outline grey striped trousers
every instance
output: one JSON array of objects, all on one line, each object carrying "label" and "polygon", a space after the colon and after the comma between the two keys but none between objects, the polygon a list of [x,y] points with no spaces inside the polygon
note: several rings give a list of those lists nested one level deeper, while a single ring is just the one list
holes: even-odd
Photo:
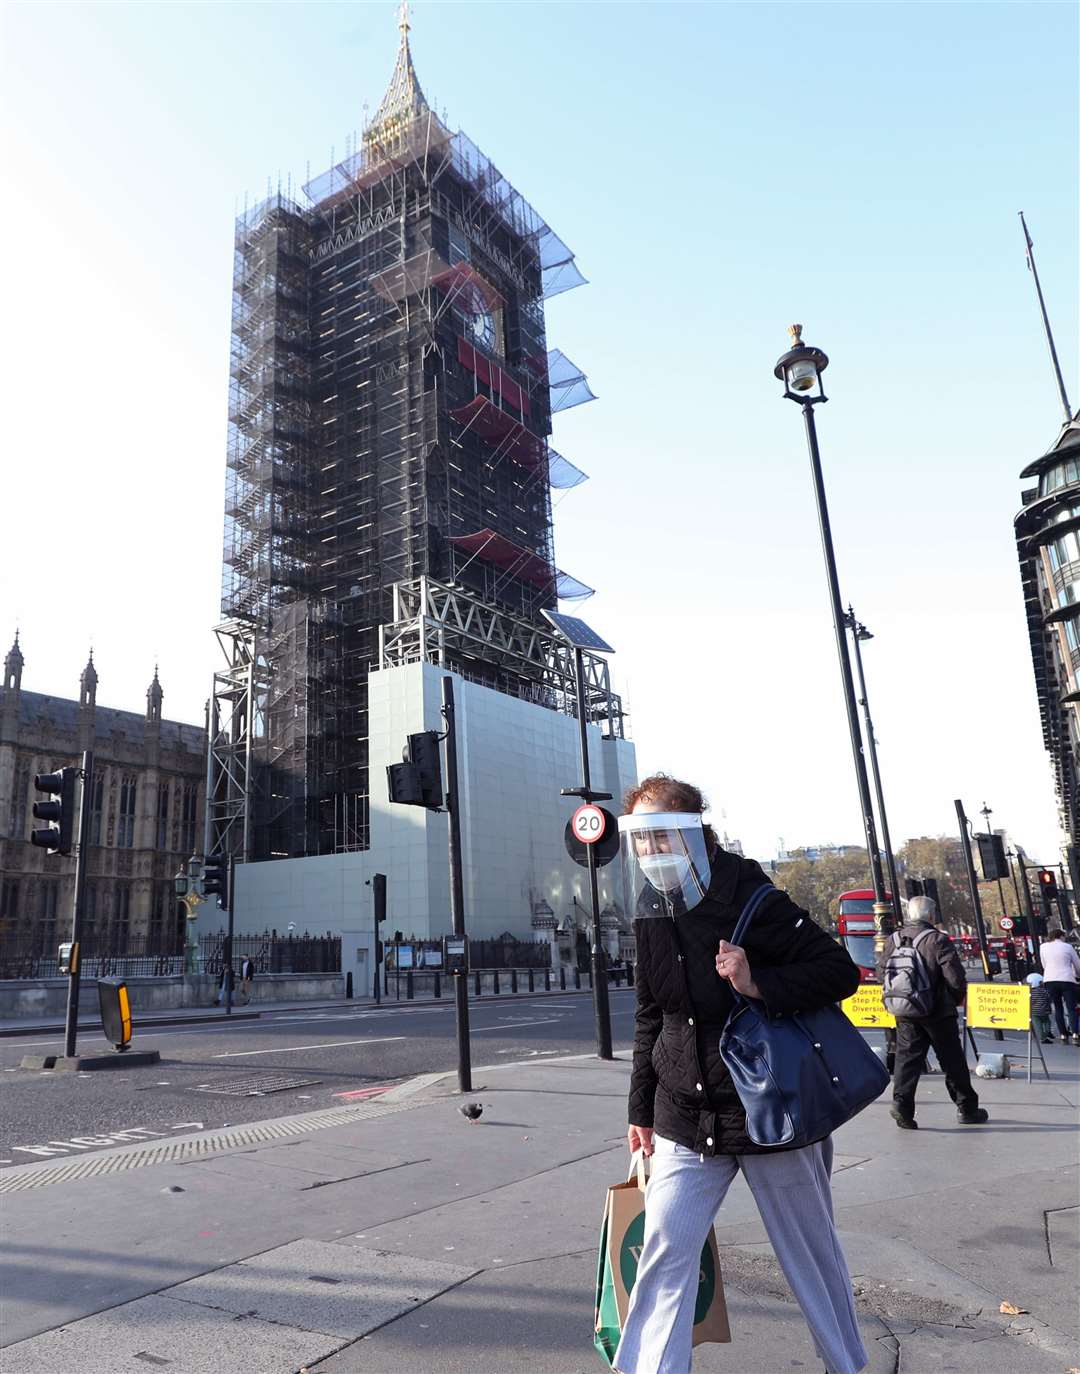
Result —
[{"label": "grey striped trousers", "polygon": [[701,1248],[738,1168],[750,1187],[778,1261],[796,1297],[829,1374],[858,1374],[868,1361],[857,1324],[851,1281],[835,1228],[830,1185],[832,1138],[807,1147],[773,1154],[705,1157],[656,1135],[650,1182],[647,1187],[644,1244],[624,1329],[614,1363],[620,1374],[690,1374],[692,1351],[693,1318]]}]

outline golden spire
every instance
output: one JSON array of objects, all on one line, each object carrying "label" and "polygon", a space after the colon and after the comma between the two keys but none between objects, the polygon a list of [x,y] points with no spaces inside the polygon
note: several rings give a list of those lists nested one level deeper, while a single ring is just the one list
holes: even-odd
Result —
[{"label": "golden spire", "polygon": [[398,22],[400,41],[396,64],[390,82],[380,105],[365,132],[364,139],[366,144],[387,145],[395,142],[416,119],[430,113],[430,108],[421,88],[413,64],[409,44],[409,31],[408,0],[402,0],[399,11]]}]

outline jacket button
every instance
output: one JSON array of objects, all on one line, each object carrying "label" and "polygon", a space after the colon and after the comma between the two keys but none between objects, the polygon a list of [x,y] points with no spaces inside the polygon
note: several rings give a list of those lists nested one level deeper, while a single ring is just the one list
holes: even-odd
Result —
[{"label": "jacket button", "polygon": [[694,1023],[694,1018],[689,1016],[688,1021],[688,1025],[693,1027]]},{"label": "jacket button", "polygon": [[706,1144],[710,1147],[712,1147],[714,1143],[713,1137],[707,1137]]},{"label": "jacket button", "polygon": [[703,1091],[703,1085],[699,1081],[696,1085],[696,1089],[699,1093]]}]

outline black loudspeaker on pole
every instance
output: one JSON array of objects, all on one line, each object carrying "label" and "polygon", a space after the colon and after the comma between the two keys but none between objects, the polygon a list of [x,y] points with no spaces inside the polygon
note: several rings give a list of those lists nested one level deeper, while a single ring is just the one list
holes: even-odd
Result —
[{"label": "black loudspeaker on pole", "polygon": [[[449,816],[449,865],[452,929],[454,937],[466,939],[464,911],[460,821],[459,790],[454,693],[452,676],[444,676],[441,680],[442,713],[446,724],[446,806]],[[457,1038],[458,1046],[458,1088],[463,1092],[472,1092],[467,971],[454,977]]]},{"label": "black loudspeaker on pole", "polygon": [[76,1056],[78,1012],[81,981],[81,936],[84,906],[93,775],[93,753],[88,751],[83,753],[81,771],[82,779],[78,845],[76,853],[69,982],[65,1029],[65,1056],[70,1059]]}]

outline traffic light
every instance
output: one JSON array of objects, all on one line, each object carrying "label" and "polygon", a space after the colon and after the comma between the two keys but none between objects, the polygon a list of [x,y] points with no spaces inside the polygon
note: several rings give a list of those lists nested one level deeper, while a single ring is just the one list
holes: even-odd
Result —
[{"label": "traffic light", "polygon": [[203,895],[208,898],[217,895],[219,908],[229,911],[229,861],[224,855],[209,855],[204,858],[202,881],[203,881]]},{"label": "traffic light", "polygon": [[374,926],[375,942],[375,962],[380,965],[383,961],[383,954],[382,941],[380,937],[380,925],[386,918],[386,891],[387,879],[385,874],[377,873],[372,876]]},{"label": "traffic light", "polygon": [[995,833],[975,835],[983,881],[1009,877],[1009,869],[1006,858],[1002,836]]},{"label": "traffic light", "polygon": [[922,879],[910,878],[905,878],[905,897],[909,899],[916,896],[920,896],[924,895],[924,883]]},{"label": "traffic light", "polygon": [[1038,873],[1038,880],[1041,892],[1046,900],[1050,900],[1056,897],[1058,890],[1056,874],[1051,869],[1041,869]]},{"label": "traffic light", "polygon": [[431,809],[441,809],[444,799],[439,745],[440,735],[435,731],[425,731],[409,735],[401,764],[390,765],[387,770],[390,801],[403,804],[418,805]]},{"label": "traffic light", "polygon": [[942,917],[942,913],[937,879],[930,877],[922,880],[923,894],[934,902],[939,919]]},{"label": "traffic light", "polygon": [[33,830],[30,837],[33,845],[66,856],[71,853],[74,833],[75,785],[79,769],[66,767],[52,773],[35,775],[34,784],[36,790],[55,800],[35,801],[31,810],[35,819],[50,822],[46,828]]}]

